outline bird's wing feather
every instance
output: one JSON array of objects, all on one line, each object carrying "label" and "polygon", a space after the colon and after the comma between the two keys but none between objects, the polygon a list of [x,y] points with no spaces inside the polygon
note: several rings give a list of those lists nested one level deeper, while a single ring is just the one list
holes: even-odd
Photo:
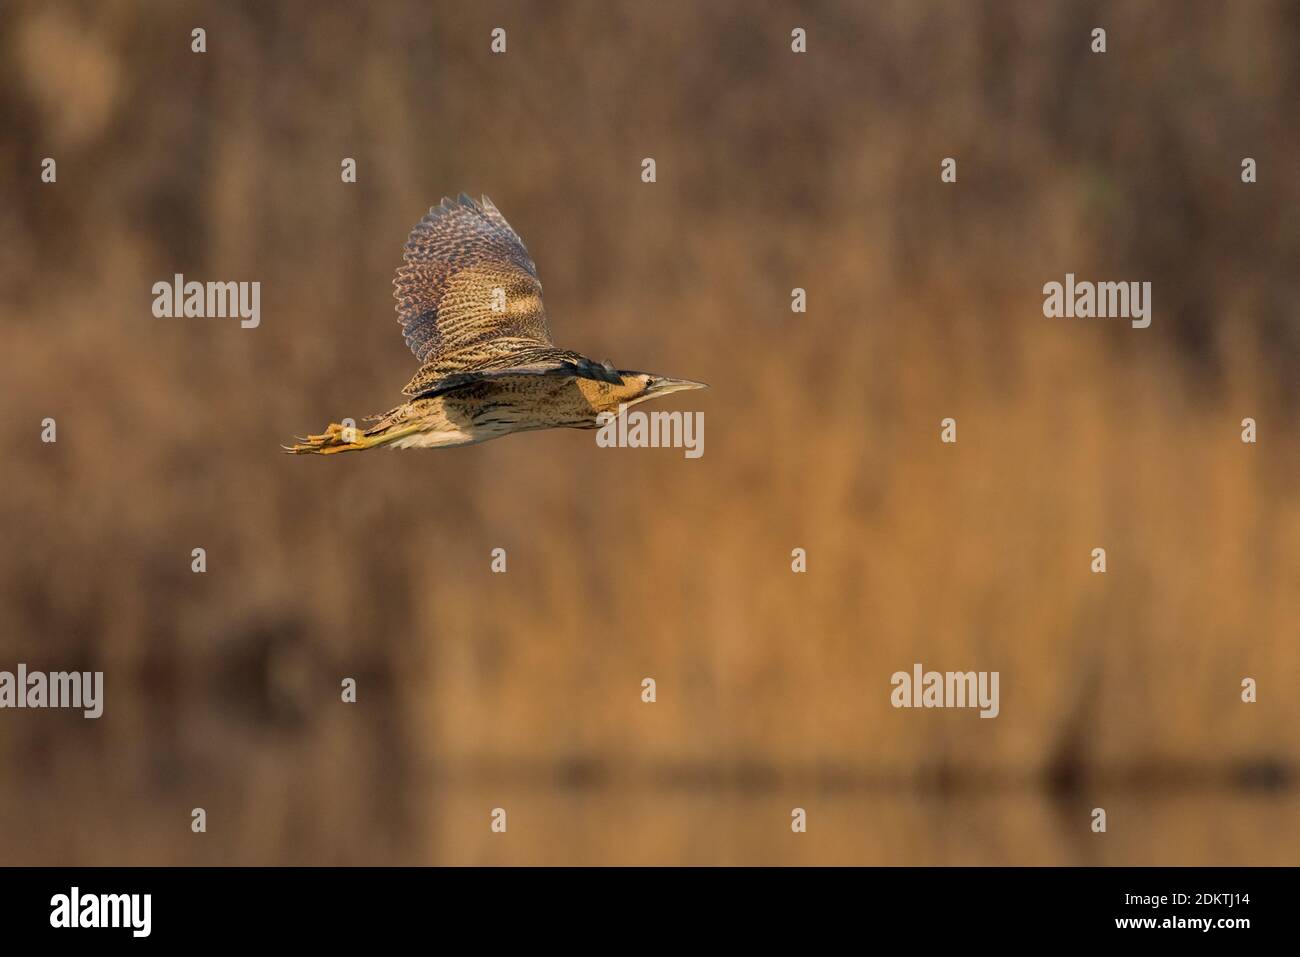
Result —
[{"label": "bird's wing feather", "polygon": [[486,358],[451,372],[436,363],[427,364],[420,369],[404,389],[403,393],[414,398],[428,398],[445,393],[472,382],[512,375],[541,375],[570,376],[618,384],[622,382],[621,375],[608,363],[598,363],[576,352],[548,347],[537,347]]},{"label": "bird's wing feather", "polygon": [[418,359],[447,376],[522,351],[551,345],[537,270],[521,239],[486,196],[478,203],[462,193],[458,201],[445,200],[431,209],[411,231],[394,283],[398,315],[406,342]]}]

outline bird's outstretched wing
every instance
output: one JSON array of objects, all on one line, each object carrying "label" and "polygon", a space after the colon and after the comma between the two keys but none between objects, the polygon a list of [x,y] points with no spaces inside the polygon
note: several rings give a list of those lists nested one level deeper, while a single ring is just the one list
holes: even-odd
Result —
[{"label": "bird's outstretched wing", "polygon": [[405,246],[404,263],[397,271],[394,282],[398,316],[408,346],[422,363],[453,373],[514,352],[552,346],[542,300],[542,289],[534,264],[518,235],[486,196],[479,203],[462,193],[457,202],[446,199],[429,211],[413,229]]},{"label": "bird's outstretched wing", "polygon": [[521,239],[486,195],[478,203],[462,193],[456,202],[445,198],[413,228],[394,282],[398,316],[408,345],[423,365],[402,392],[412,397],[438,394],[479,379],[510,373],[532,375],[571,375],[619,384],[619,374],[608,362],[601,364],[552,344],[536,268]]}]

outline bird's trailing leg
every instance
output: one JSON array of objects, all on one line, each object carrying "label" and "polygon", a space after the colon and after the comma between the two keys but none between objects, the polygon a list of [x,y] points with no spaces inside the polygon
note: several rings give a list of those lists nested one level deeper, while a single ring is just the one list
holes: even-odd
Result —
[{"label": "bird's trailing leg", "polygon": [[365,431],[353,425],[346,426],[332,422],[323,434],[306,436],[291,446],[283,446],[285,451],[292,454],[329,454],[348,451],[357,451],[388,444],[416,431],[415,427],[393,429],[382,427]]},{"label": "bird's trailing leg", "polygon": [[359,450],[368,447],[360,441],[366,439],[362,431],[354,426],[346,426],[336,423],[331,423],[323,434],[309,435],[300,439],[291,446],[284,446],[284,451],[296,454],[308,454],[312,453],[327,454],[344,451]]}]

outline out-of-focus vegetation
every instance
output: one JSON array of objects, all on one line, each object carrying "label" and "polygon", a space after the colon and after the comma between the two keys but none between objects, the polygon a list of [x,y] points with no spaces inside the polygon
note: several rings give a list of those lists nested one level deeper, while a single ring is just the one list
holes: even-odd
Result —
[{"label": "out-of-focus vegetation", "polygon": [[[1297,431],[1300,7],[1286,3],[673,3],[642,4],[10,3],[0,41],[1,413],[8,430],[0,502],[0,667],[103,669],[105,715],[0,711],[0,863],[1294,863],[1300,840],[1291,781],[1300,752],[1300,503]],[[707,452],[605,450],[581,432],[527,434],[467,449],[300,460],[277,452],[289,435],[391,407],[415,364],[400,338],[389,286],[407,231],[432,202],[461,190],[491,195],[537,259],[557,342],[629,366],[712,383],[663,406],[705,410]],[[937,670],[1000,670],[1002,715],[891,709],[889,676],[917,661]],[[1064,277],[1154,282],[1153,325],[1042,318],[1042,284]],[[151,285],[173,277],[262,282],[262,323],[153,318]],[[492,807],[509,810],[509,836],[488,833]],[[791,807],[809,809],[809,834],[789,834]],[[938,182],[942,157],[958,158],[958,184]],[[1109,810],[1108,835],[1087,832],[1096,806]],[[1088,52],[1093,26],[1108,28],[1108,53]],[[957,446],[937,440],[945,416],[959,420]],[[357,704],[338,701],[343,676],[359,679]],[[208,834],[190,834],[191,808],[208,810]],[[1239,441],[1244,416],[1259,420],[1259,444]],[[58,184],[39,183],[44,156],[58,159]],[[1240,183],[1242,157],[1259,161],[1259,183]],[[1258,704],[1238,700],[1244,676],[1259,680]],[[792,27],[807,28],[809,53],[790,53]],[[493,547],[508,549],[508,573],[489,573]],[[1108,574],[1088,572],[1096,546],[1108,548]],[[808,574],[790,573],[793,547],[808,549]],[[808,313],[790,313],[791,288],[808,290]],[[508,53],[488,52],[495,26],[508,29]],[[340,183],[342,158],[357,159],[359,183]],[[58,444],[38,441],[45,416],[58,420]],[[189,51],[193,27],[206,28],[208,53]],[[657,679],[658,703],[640,702],[643,677]],[[208,550],[207,574],[189,571],[196,546]],[[657,159],[658,183],[639,180],[645,156]]]}]

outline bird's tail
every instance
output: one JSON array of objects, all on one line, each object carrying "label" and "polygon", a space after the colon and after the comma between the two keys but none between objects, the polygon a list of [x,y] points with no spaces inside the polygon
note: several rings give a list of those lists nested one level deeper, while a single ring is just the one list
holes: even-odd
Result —
[{"label": "bird's tail", "polygon": [[300,439],[291,446],[281,447],[287,452],[293,454],[328,454],[350,451],[358,451],[385,445],[418,430],[415,426],[398,427],[385,423],[370,429],[365,429],[352,425],[346,426],[332,422],[322,435],[310,435]]}]

